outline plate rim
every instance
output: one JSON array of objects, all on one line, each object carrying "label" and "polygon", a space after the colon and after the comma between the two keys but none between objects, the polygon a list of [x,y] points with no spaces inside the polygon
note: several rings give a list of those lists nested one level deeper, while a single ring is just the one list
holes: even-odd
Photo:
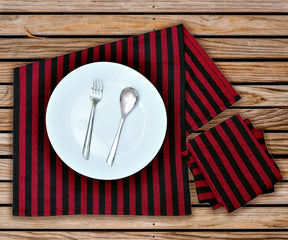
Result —
[{"label": "plate rim", "polygon": [[[125,178],[133,175],[139,172],[149,165],[157,155],[163,144],[167,133],[167,128],[168,124],[167,113],[166,107],[163,99],[156,87],[152,84],[153,83],[142,74],[136,70],[128,66],[119,63],[104,61],[98,61],[100,62],[95,62],[86,64],[79,67],[73,70],[63,77],[53,90],[49,98],[46,109],[45,116],[45,124],[48,138],[51,145],[56,154],[58,155],[61,161],[74,171],[82,175],[93,179],[102,180],[117,180]],[[69,77],[73,72],[86,67],[89,65],[95,65],[98,64],[107,64],[112,66],[113,67],[112,65],[117,65],[130,71],[132,71],[138,74],[139,75],[141,75],[145,83],[146,84],[150,85],[155,92],[157,94],[160,101],[159,101],[163,108],[163,117],[166,123],[162,122],[165,127],[163,127],[163,135],[159,144],[158,150],[154,153],[152,158],[147,161],[144,165],[144,166],[133,172],[120,177],[112,178],[111,177],[107,178],[101,178],[93,176],[88,175],[77,170],[72,166],[71,167],[71,162],[63,160],[59,155],[57,152],[55,147],[51,140],[50,131],[50,127],[48,127],[49,123],[48,119],[49,115],[48,113],[51,108],[51,102],[53,102],[54,97],[56,89],[68,80],[65,81],[65,79],[69,79]]]}]

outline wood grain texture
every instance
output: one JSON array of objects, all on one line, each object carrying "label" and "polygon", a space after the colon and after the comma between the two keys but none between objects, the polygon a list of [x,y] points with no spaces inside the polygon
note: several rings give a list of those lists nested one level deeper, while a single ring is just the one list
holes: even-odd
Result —
[{"label": "wood grain texture", "polygon": [[0,229],[12,229],[16,228],[21,229],[85,229],[127,229],[127,227],[130,229],[181,229],[242,229],[280,229],[278,228],[287,229],[288,227],[288,212],[286,207],[243,207],[231,214],[229,214],[222,208],[215,211],[206,207],[193,207],[193,215],[187,216],[162,217],[152,216],[104,216],[86,215],[42,217],[15,217],[11,215],[12,209],[11,207],[0,207]]},{"label": "wood grain texture", "polygon": [[7,240],[31,240],[35,239],[40,240],[44,239],[55,240],[74,240],[78,239],[81,240],[104,239],[117,239],[121,240],[132,239],[149,239],[160,240],[164,239],[177,240],[182,240],[186,239],[195,240],[223,240],[232,239],[236,240],[251,239],[258,239],[265,240],[278,239],[276,240],[284,239],[288,239],[287,232],[276,232],[274,233],[262,231],[264,232],[212,232],[199,232],[195,231],[189,232],[173,231],[157,232],[158,231],[141,232],[126,231],[117,232],[117,230],[112,232],[101,231],[93,232],[78,232],[60,231],[56,232],[48,231],[43,231],[39,232],[35,231],[10,231],[0,232],[0,238]]},{"label": "wood grain texture", "polygon": [[[2,38],[0,44],[0,59],[32,59],[39,59],[53,57],[64,54],[114,41],[120,39],[112,38],[48,38],[40,39],[18,38]],[[274,58],[283,59],[288,58],[288,39],[276,38],[261,39],[245,38],[216,38],[198,38],[200,43],[212,58],[221,59],[271,59],[272,62]]]},{"label": "wood grain texture", "polygon": [[[253,86],[242,85],[240,86],[235,86],[235,88],[241,96],[241,100],[234,105],[237,106],[288,106],[288,100],[287,96],[288,92],[288,85],[270,86],[271,85]],[[9,85],[0,85],[0,107],[13,107],[13,86]]]},{"label": "wood grain texture", "polygon": [[13,109],[0,109],[0,131],[12,131],[13,129]]},{"label": "wood grain texture", "polygon": [[[1,182],[3,180],[5,181],[14,179],[13,178],[13,160],[11,159],[0,159],[0,178]],[[1,195],[0,197],[1,199]]]},{"label": "wood grain texture", "polygon": [[215,35],[227,35],[231,36],[236,35],[259,35],[263,36],[280,35],[288,35],[288,29],[285,23],[288,21],[288,16],[284,15],[280,16],[267,16],[263,15],[258,16],[252,15],[189,15],[73,15],[73,19],[70,15],[17,15],[4,15],[0,16],[0,32],[1,36],[18,35],[26,36],[24,27],[32,33],[36,35],[55,35],[59,36],[64,35],[134,35],[152,31],[156,29],[164,28],[182,23],[186,26],[191,33],[195,35]]},{"label": "wood grain texture", "polygon": [[56,0],[52,1],[48,0],[43,1],[33,0],[18,0],[13,2],[13,4],[8,0],[0,0],[0,11],[3,12],[69,12],[67,13],[76,12],[155,12],[209,12],[213,13],[222,12],[270,12],[268,13],[277,12],[288,12],[287,0],[255,0],[251,1],[243,0],[238,0],[236,4],[234,0],[224,0],[219,2],[218,0],[207,0],[203,1],[199,0],[147,0],[143,1],[135,0],[126,0],[122,1],[112,0],[101,1],[85,0],[80,1],[76,0],[70,0],[68,4],[60,0]]},{"label": "wood grain texture", "polygon": [[[232,84],[233,83],[288,83],[288,62],[216,62],[216,63],[220,69]],[[0,62],[0,83],[9,83],[13,82],[13,68],[28,64],[30,62]]]}]

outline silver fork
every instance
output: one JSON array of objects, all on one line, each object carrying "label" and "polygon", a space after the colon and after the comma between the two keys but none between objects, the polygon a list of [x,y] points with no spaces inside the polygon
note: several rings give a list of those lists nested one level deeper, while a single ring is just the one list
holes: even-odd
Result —
[{"label": "silver fork", "polygon": [[94,118],[95,109],[98,102],[102,99],[103,91],[103,85],[101,80],[97,78],[97,79],[93,81],[90,93],[90,98],[92,105],[90,113],[90,115],[87,130],[84,144],[82,152],[83,157],[88,160],[90,153],[90,149],[92,134]]}]

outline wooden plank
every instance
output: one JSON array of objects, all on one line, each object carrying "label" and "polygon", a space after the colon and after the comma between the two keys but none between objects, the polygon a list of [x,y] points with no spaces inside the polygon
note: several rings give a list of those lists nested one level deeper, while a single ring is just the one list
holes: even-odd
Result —
[{"label": "wooden plank", "polygon": [[[275,192],[268,194],[266,194],[259,196],[250,202],[249,204],[287,204],[288,202],[288,196],[287,191],[288,183],[286,182],[280,182],[282,183],[278,183],[275,187]],[[0,193],[1,191],[0,200],[0,204],[12,204],[12,183],[10,182],[0,182]],[[199,204],[197,198],[196,191],[194,183],[190,183],[190,187],[191,199],[192,204]]]},{"label": "wooden plank", "polygon": [[[261,128],[264,130],[288,130],[288,109],[273,108],[269,109],[228,109],[223,112],[215,118],[208,123],[203,126],[200,130],[206,130],[236,114],[240,114],[244,119],[249,118],[252,122],[255,128]],[[13,109],[0,109],[0,131],[13,131],[13,118],[12,120],[13,113]]]},{"label": "wooden plank", "polygon": [[[261,83],[288,83],[288,62],[215,62],[221,70],[231,83]],[[0,62],[0,83],[9,83],[13,82],[13,70],[14,68],[30,63],[28,62]]]},{"label": "wooden plank", "polygon": [[264,83],[268,82],[271,83],[288,82],[288,62],[216,62],[217,65],[224,74],[228,79],[231,83],[258,82]]},{"label": "wooden plank", "polygon": [[12,131],[13,127],[13,109],[0,109],[0,131]]},{"label": "wooden plank", "polygon": [[[288,85],[270,86],[271,85],[255,86],[242,85],[240,86],[235,86],[235,88],[241,96],[243,98],[234,105],[236,106],[288,106],[288,100],[287,96],[288,90]],[[13,107],[13,86],[9,85],[0,85],[0,107]]]},{"label": "wooden plank", "polygon": [[156,29],[163,28],[183,23],[187,27],[189,31],[195,35],[225,35],[263,35],[261,36],[281,35],[288,36],[288,30],[286,23],[288,20],[288,16],[284,15],[271,16],[263,15],[185,15],[73,15],[73,17],[65,15],[14,15],[4,15],[0,16],[0,27],[2,36],[17,35],[26,36],[24,29],[26,27],[32,33],[38,35],[130,35],[139,34],[152,31]]},{"label": "wooden plank", "polygon": [[281,207],[273,207],[273,211],[270,207],[244,207],[239,209],[233,213],[228,215],[226,211],[222,208],[215,211],[209,208],[197,207],[193,207],[193,214],[189,216],[160,217],[156,216],[105,216],[85,215],[67,216],[45,217],[15,217],[11,215],[12,210],[11,207],[0,207],[0,229],[14,229],[16,225],[18,229],[42,229],[40,228],[48,229],[128,229],[153,229],[225,229],[287,229],[288,223],[288,213],[287,208]]},{"label": "wooden plank", "polygon": [[[2,38],[0,44],[0,49],[1,59],[31,59],[31,61],[34,59],[47,58],[56,56],[99,45],[117,40],[114,38],[48,38],[40,39],[18,38]],[[237,38],[198,38],[200,43],[212,58],[223,59],[271,59],[272,62],[274,58],[285,59],[288,57],[288,39],[274,38],[269,39]]]},{"label": "wooden plank", "polygon": [[206,130],[227,119],[234,115],[239,114],[240,114],[243,119],[248,118],[250,119],[253,124],[254,128],[260,128],[264,130],[288,130],[288,109],[273,108],[271,109],[228,109],[223,112],[217,116],[212,120],[203,126],[200,130]]},{"label": "wooden plank", "polygon": [[61,239],[76,239],[81,240],[104,239],[117,239],[121,240],[132,239],[138,240],[136,239],[153,239],[157,240],[168,239],[181,240],[185,239],[196,240],[207,240],[211,239],[215,240],[223,240],[232,239],[236,240],[251,239],[279,239],[288,239],[288,235],[287,232],[252,232],[215,232],[211,231],[207,232],[203,232],[191,231],[193,232],[170,231],[168,230],[164,232],[151,231],[147,232],[140,231],[130,232],[126,231],[117,232],[117,230],[112,232],[111,231],[107,232],[106,231],[88,232],[78,231],[80,232],[59,231],[55,232],[51,231],[4,231],[0,232],[0,238],[7,240],[19,240],[48,239],[52,240]]},{"label": "wooden plank", "polygon": [[12,180],[13,178],[13,160],[11,159],[0,159],[0,178],[1,182],[3,180]]},{"label": "wooden plank", "polygon": [[287,0],[255,0],[251,1],[243,0],[238,0],[236,5],[234,0],[224,0],[219,2],[218,0],[207,0],[203,1],[199,0],[148,0],[142,1],[132,0],[116,1],[112,0],[100,1],[87,0],[79,1],[69,1],[69,4],[60,0],[49,1],[27,0],[29,1],[22,0],[14,1],[12,5],[9,0],[0,0],[0,11],[3,12],[81,12],[128,12],[192,12],[204,13],[209,12],[213,13],[222,12],[267,12],[271,13],[276,12],[288,12]]}]

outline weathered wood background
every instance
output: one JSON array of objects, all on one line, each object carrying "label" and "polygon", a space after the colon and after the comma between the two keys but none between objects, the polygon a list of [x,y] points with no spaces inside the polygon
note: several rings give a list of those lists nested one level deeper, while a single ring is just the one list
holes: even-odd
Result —
[{"label": "weathered wood background", "polygon": [[[68,1],[54,0],[0,0],[0,239],[148,239],[288,239],[288,23],[288,0],[147,0],[128,0],[124,1],[110,0],[95,1],[91,0],[72,0]],[[221,114],[201,129],[207,129],[234,114],[239,113],[245,117],[250,117],[256,127],[264,129],[268,148],[281,168],[284,180],[276,186],[274,193],[261,196],[254,200],[246,206],[229,215],[222,209],[214,211],[207,206],[200,206],[197,201],[192,176],[190,185],[193,211],[193,215],[184,217],[84,216],[43,217],[33,218],[13,217],[11,213],[12,201],[12,142],[13,86],[12,69],[33,61],[59,55],[157,29],[179,24],[183,23],[196,37],[242,96],[242,100],[230,109]],[[25,35],[25,27],[33,34],[46,38],[40,39],[30,39]]]}]

